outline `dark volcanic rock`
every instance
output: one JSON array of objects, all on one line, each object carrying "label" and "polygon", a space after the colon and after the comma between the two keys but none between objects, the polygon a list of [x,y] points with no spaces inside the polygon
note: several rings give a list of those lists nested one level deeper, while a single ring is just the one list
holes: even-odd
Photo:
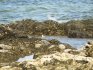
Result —
[{"label": "dark volcanic rock", "polygon": [[83,38],[87,37],[92,38],[93,36],[93,19],[81,20],[74,20],[64,23],[60,24],[57,22],[51,20],[43,21],[45,22],[40,22],[33,20],[29,19],[25,19],[27,20],[17,21],[15,23],[7,24],[9,25],[4,25],[0,26],[1,37],[0,37],[1,39],[7,36],[12,36],[23,37],[27,37],[29,35],[58,35],[65,36],[63,35],[70,37],[78,37]]},{"label": "dark volcanic rock", "polygon": [[15,36],[15,34],[11,28],[9,26],[5,25],[0,25],[0,40],[5,38]]},{"label": "dark volcanic rock", "polygon": [[13,24],[14,23],[10,24],[9,23],[9,27],[13,29],[16,33],[24,35],[26,34],[27,35],[43,35],[41,34],[46,35],[64,35],[65,33],[64,32],[64,28],[63,24],[58,24],[57,22],[50,20],[49,20],[42,22],[38,22],[33,20],[27,19],[28,20],[17,21]]},{"label": "dark volcanic rock", "polygon": [[93,19],[81,20],[75,20],[69,21],[65,23],[60,24],[57,22],[50,20],[45,21],[43,22],[39,22],[34,20],[28,19],[20,21],[18,21],[14,22],[16,23],[8,24],[7,26],[12,29],[13,33],[12,31],[12,34],[16,34],[16,36],[23,37],[21,36],[25,37],[29,35],[58,35],[65,36],[63,35],[70,37],[75,37],[82,38],[89,37],[89,38],[93,37]]},{"label": "dark volcanic rock", "polygon": [[61,43],[61,42],[55,39],[53,39],[48,41],[52,44],[53,44],[57,45]]},{"label": "dark volcanic rock", "polygon": [[71,38],[75,37],[82,38],[88,38],[86,37],[91,38],[93,38],[93,19],[88,19],[86,20],[76,20],[75,22],[75,20],[67,22],[66,25],[66,29],[65,29],[67,33],[68,37],[73,37]]}]

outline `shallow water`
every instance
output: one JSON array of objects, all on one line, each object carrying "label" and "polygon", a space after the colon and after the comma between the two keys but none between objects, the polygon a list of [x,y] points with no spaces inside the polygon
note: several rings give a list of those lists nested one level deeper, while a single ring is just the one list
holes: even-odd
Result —
[{"label": "shallow water", "polygon": [[93,17],[93,0],[0,0],[0,22],[8,22],[22,19],[26,19],[28,18],[38,20],[40,21],[50,19],[58,21],[56,20],[62,20],[66,21],[64,20],[80,19],[89,18]]},{"label": "shallow water", "polygon": [[[92,38],[88,39],[90,38],[69,38],[65,36],[44,36],[43,39],[47,39],[50,40],[55,39],[61,42],[62,43],[67,43],[71,45],[73,47],[77,48],[81,48],[83,46],[89,41],[93,40]],[[42,37],[41,36],[41,38],[42,38]]]},{"label": "shallow water", "polygon": [[30,56],[26,56],[22,58],[22,57],[17,60],[16,62],[21,62],[31,60],[33,59],[34,55],[28,55]]}]

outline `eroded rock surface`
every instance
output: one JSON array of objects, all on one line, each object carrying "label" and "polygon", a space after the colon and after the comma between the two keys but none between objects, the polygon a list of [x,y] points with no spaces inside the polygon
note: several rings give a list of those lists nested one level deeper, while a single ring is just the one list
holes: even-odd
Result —
[{"label": "eroded rock surface", "polygon": [[[68,46],[61,43],[62,44],[50,44],[48,40],[47,43],[48,41],[47,48],[45,44],[46,49],[45,47],[46,51],[45,49],[43,53],[43,50],[41,53],[40,48],[42,49],[42,47],[36,48],[34,48],[35,52],[38,48],[39,50],[36,52],[34,53],[38,56],[35,58],[27,61],[19,62],[14,62],[4,66],[1,66],[0,70],[7,70],[5,69],[10,70],[16,70],[14,69],[21,70],[92,70],[93,68],[93,61],[92,52],[90,52],[88,53],[92,56],[89,56],[86,54],[88,51],[89,50],[86,50],[86,46],[90,46],[88,47],[92,46],[93,46],[93,45],[92,41],[87,43],[87,45],[86,44],[84,49],[81,49],[86,51],[84,52],[82,53],[84,53],[88,56],[86,56],[81,55],[81,50],[78,50],[70,47],[70,48],[65,46]],[[40,42],[39,41],[35,43],[39,43],[41,44],[42,39],[41,41],[40,39]],[[43,44],[42,44],[43,46],[45,45]],[[45,39],[44,41],[46,42]]]}]

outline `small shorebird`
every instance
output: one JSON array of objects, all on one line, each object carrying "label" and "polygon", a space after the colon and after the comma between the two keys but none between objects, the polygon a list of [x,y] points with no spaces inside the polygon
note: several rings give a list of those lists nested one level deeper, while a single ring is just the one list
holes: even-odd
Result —
[{"label": "small shorebird", "polygon": [[43,35],[40,37],[44,38],[46,36]]}]

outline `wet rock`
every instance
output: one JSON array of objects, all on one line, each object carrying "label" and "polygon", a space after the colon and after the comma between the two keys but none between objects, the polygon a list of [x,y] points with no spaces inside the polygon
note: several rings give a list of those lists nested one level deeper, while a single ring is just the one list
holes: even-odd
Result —
[{"label": "wet rock", "polygon": [[63,24],[58,24],[57,22],[50,20],[49,20],[42,22],[38,22],[34,20],[29,19],[25,19],[27,20],[17,21],[13,24],[14,23],[10,24],[9,23],[9,27],[10,27],[16,32],[19,34],[32,35],[64,35],[65,34],[64,31]]},{"label": "wet rock", "polygon": [[93,41],[91,41],[86,44],[84,49],[85,51],[86,56],[91,57],[93,57]]},{"label": "wet rock", "polygon": [[39,44],[41,44],[46,46],[51,45],[49,44],[51,43],[46,40],[42,40],[37,42]]},{"label": "wet rock", "polygon": [[50,43],[56,45],[61,44],[61,42],[55,39],[53,39],[49,41]]},{"label": "wet rock", "polygon": [[89,41],[88,43],[89,45],[93,45],[93,41]]},{"label": "wet rock", "polygon": [[6,25],[2,25],[0,28],[1,32],[0,30],[1,34],[0,33],[1,38],[0,36],[1,39],[7,36],[8,34],[8,36],[12,36],[25,37],[29,35],[50,35],[61,36],[59,35],[63,36],[74,37],[83,38],[87,37],[88,38],[92,38],[93,36],[93,31],[92,33],[93,29],[93,21],[92,21],[93,19],[81,20],[74,20],[61,24],[60,24],[57,22],[51,20],[43,21],[45,22],[40,22],[33,20],[29,19],[25,19],[27,20],[17,21],[14,23]]},{"label": "wet rock", "polygon": [[29,38],[27,35],[17,34],[16,33],[16,37],[21,38]]},{"label": "wet rock", "polygon": [[67,22],[65,30],[67,32],[67,36],[70,37],[75,38],[73,37],[78,38],[93,38],[93,19],[88,19],[84,20],[74,20]]},{"label": "wet rock", "polygon": [[70,45],[66,43],[62,43],[64,46],[65,44],[65,49],[72,49],[76,50],[76,48],[75,48]]}]

